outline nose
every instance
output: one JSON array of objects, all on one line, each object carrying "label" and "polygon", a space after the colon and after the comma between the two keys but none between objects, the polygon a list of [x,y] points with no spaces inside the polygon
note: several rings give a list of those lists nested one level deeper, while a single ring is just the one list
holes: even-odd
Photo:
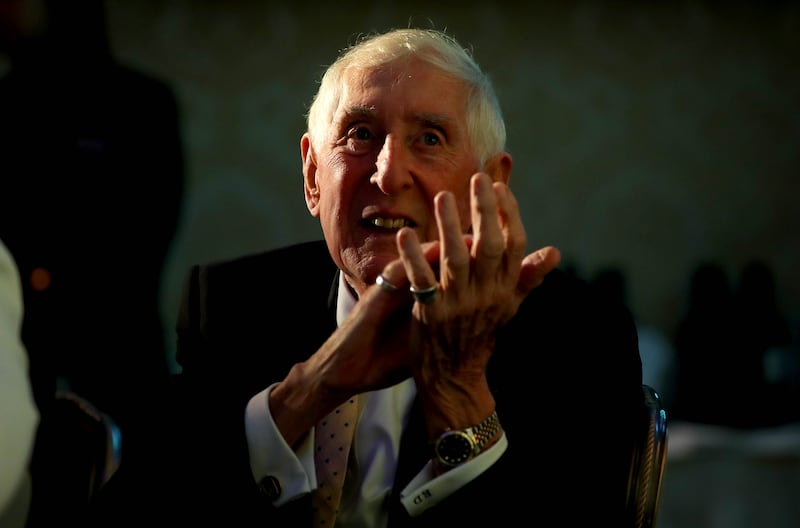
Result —
[{"label": "nose", "polygon": [[402,139],[392,134],[387,134],[382,147],[377,157],[375,171],[370,181],[378,186],[384,194],[391,195],[412,184],[413,180],[411,175],[409,155]]}]

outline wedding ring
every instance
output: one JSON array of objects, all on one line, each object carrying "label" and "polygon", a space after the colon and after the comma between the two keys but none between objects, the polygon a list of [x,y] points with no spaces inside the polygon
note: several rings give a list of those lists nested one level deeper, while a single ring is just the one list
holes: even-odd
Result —
[{"label": "wedding ring", "polygon": [[418,289],[412,286],[410,288],[411,293],[413,294],[416,301],[422,304],[427,304],[433,302],[438,294],[439,284],[437,283],[430,287],[422,289]]},{"label": "wedding ring", "polygon": [[398,290],[398,288],[390,282],[382,275],[378,275],[376,279],[376,284],[383,290],[387,292],[394,292]]}]

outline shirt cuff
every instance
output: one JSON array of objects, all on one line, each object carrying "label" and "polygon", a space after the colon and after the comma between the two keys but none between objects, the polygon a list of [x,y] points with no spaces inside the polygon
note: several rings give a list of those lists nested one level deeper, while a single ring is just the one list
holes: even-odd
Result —
[{"label": "shirt cuff", "polygon": [[295,451],[286,442],[275,424],[269,411],[268,402],[269,395],[276,383],[252,397],[248,402],[245,413],[245,428],[251,471],[257,483],[268,477],[276,479],[280,485],[281,492],[272,502],[274,506],[278,507],[304,494],[308,493],[317,486],[313,454],[313,430],[303,439]]},{"label": "shirt cuff", "polygon": [[433,461],[429,461],[426,465],[408,485],[402,491],[400,497],[401,502],[411,517],[420,515],[429,508],[434,506],[474,479],[495,463],[505,451],[508,445],[508,441],[504,431],[499,440],[491,447],[474,458],[465,463],[455,467],[435,478],[433,468]]}]

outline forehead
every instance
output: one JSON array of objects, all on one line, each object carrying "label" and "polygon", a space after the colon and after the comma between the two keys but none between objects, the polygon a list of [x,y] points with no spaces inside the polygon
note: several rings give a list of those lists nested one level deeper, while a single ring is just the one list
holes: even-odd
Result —
[{"label": "forehead", "polygon": [[371,113],[382,114],[397,112],[439,115],[453,121],[464,121],[467,96],[466,84],[461,80],[424,61],[416,59],[400,60],[376,67],[364,68],[351,68],[344,72],[342,80],[342,96],[336,114],[348,113],[355,109],[368,109]]}]

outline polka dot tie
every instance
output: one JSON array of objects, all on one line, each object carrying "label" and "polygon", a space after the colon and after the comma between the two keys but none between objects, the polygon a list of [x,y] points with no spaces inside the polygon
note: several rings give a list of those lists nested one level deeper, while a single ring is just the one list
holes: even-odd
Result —
[{"label": "polka dot tie", "polygon": [[316,443],[315,448],[315,462],[318,484],[318,488],[313,495],[314,521],[314,527],[333,527],[340,502],[344,477],[347,467],[347,462],[356,422],[358,407],[354,396],[325,417],[316,425],[315,434]]}]

